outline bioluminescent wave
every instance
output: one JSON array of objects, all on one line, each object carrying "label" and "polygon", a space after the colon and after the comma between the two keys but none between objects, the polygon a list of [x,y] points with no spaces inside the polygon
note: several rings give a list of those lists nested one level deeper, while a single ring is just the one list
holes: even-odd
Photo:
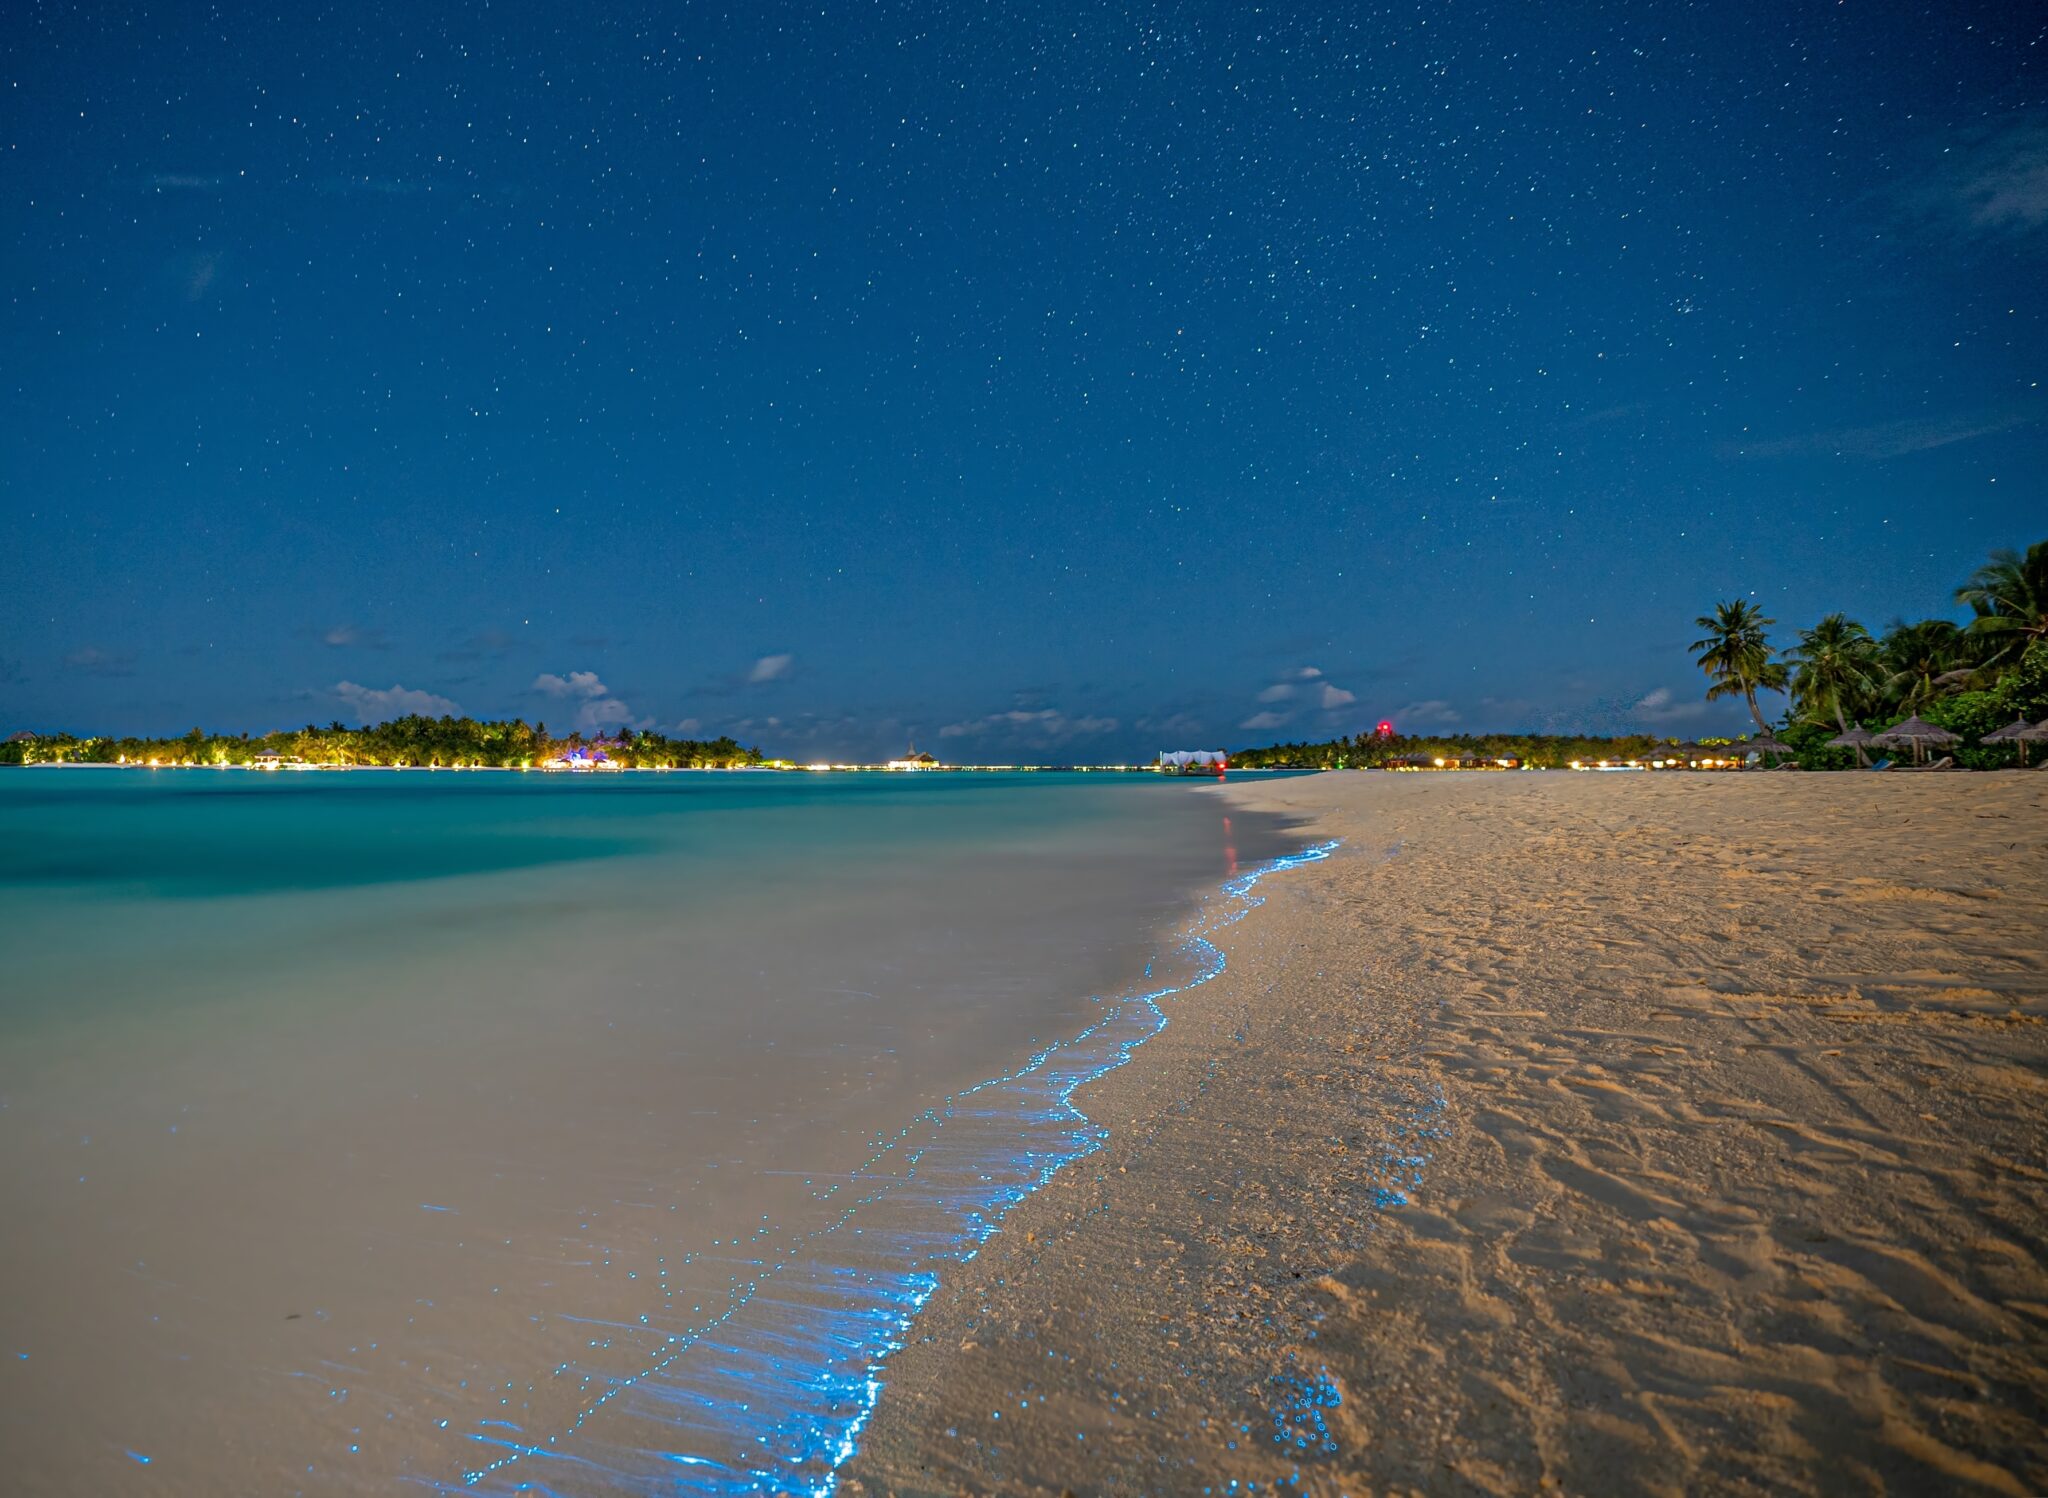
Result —
[{"label": "bioluminescent wave", "polygon": [[1332,841],[1275,860],[1226,882],[1180,942],[1184,975],[1103,1001],[1101,1019],[1069,1038],[1044,1048],[1015,1070],[963,1089],[921,1114],[820,1196],[841,1204],[826,1224],[783,1241],[756,1233],[758,1252],[736,1277],[729,1307],[704,1322],[656,1332],[658,1353],[636,1372],[599,1381],[574,1364],[556,1368],[549,1378],[582,1382],[596,1390],[571,1423],[543,1434],[511,1433],[487,1419],[458,1434],[470,1447],[466,1469],[437,1485],[450,1492],[828,1494],[879,1394],[882,1365],[902,1342],[947,1265],[971,1258],[1013,1207],[1062,1168],[1100,1149],[1105,1135],[1073,1100],[1076,1089],[1114,1069],[1168,1023],[1167,1001],[1222,974],[1227,959],[1211,938],[1262,902],[1254,891],[1262,877],[1329,857]]}]

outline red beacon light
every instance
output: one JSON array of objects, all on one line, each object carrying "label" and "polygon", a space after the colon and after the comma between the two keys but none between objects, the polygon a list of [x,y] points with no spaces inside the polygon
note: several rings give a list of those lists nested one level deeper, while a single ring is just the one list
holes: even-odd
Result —
[{"label": "red beacon light", "polygon": [[1377,735],[1382,738],[1392,738],[1394,730],[1390,721],[1382,720],[1377,724],[1376,731]]}]

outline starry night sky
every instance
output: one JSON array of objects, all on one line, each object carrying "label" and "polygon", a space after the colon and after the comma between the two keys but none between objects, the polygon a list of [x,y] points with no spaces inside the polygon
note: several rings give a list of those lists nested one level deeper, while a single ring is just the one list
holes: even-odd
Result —
[{"label": "starry night sky", "polygon": [[0,730],[256,729],[425,709],[736,735],[773,753],[875,755],[915,739],[950,759],[1098,759],[1397,726],[1707,730],[1742,721],[1740,703],[1707,705],[1684,647],[1716,598],[1751,595],[1788,630],[1841,607],[1871,623],[1940,612],[1986,551],[2048,536],[2048,10],[2019,4],[1085,4],[740,4],[271,7],[11,6],[1,35]]}]

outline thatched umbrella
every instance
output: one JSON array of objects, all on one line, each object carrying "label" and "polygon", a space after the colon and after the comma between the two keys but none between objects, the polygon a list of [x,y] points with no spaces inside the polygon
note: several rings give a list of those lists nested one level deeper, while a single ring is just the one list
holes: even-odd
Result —
[{"label": "thatched umbrella", "polygon": [[1857,725],[1826,741],[1829,747],[1848,747],[1855,750],[1860,764],[1868,764],[1864,749],[1877,742],[1876,736]]},{"label": "thatched umbrella", "polygon": [[2048,726],[2036,726],[2021,718],[2008,725],[1983,735],[1981,743],[2016,742],[2019,746],[2021,765],[2025,766],[2027,762],[2027,743],[2035,741],[2048,740]]},{"label": "thatched umbrella", "polygon": [[1921,764],[1925,747],[1930,744],[1945,745],[1959,742],[1960,736],[1914,715],[1875,736],[1879,743],[1893,746],[1910,745],[1913,751],[1915,764]]},{"label": "thatched umbrella", "polygon": [[1755,754],[1760,757],[1772,754],[1788,756],[1797,752],[1767,732],[1755,737],[1737,742],[1732,748],[1743,754]]}]

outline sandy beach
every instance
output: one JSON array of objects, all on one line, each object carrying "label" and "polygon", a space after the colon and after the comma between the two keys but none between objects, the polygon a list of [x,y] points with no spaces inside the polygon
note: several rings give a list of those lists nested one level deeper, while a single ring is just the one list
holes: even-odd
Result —
[{"label": "sandy beach", "polygon": [[2048,1481],[2048,775],[1852,775],[1326,775],[1211,792],[1300,819],[1305,837],[1344,839],[1337,856],[1262,884],[1267,903],[1227,936],[1229,973],[1176,1004],[1169,1028],[1079,1100],[1111,1133],[1105,1150],[1059,1175],[937,1293],[899,1355],[844,1487],[860,1493],[1347,1493],[2043,1492]]}]

